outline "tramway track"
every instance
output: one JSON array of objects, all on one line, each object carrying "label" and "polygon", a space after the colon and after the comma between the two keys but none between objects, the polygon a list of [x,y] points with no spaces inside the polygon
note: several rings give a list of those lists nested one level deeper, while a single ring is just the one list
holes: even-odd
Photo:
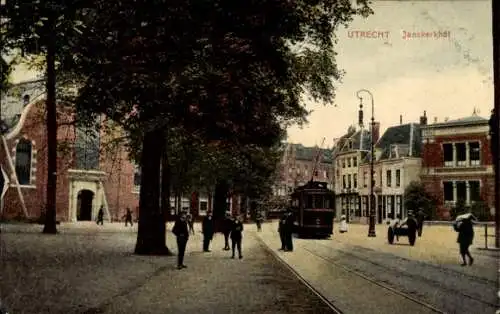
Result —
[{"label": "tramway track", "polygon": [[308,288],[328,306],[332,311],[332,313],[339,314],[343,314],[345,313],[332,302],[322,294],[319,290],[314,287],[302,276],[285,261],[284,261],[282,257],[273,250],[267,246],[263,240],[258,236],[256,236],[260,244],[271,254],[297,278]]},{"label": "tramway track", "polygon": [[[408,262],[412,262],[420,264],[425,264],[426,267],[430,267],[443,273],[446,273],[452,275],[456,275],[464,278],[465,279],[470,279],[479,282],[487,284],[496,285],[498,281],[482,277],[479,277],[462,272],[452,269],[446,268],[436,265],[419,261],[413,260],[400,256],[394,255],[394,258],[403,261]],[[358,245],[350,245],[354,248],[360,250],[364,250],[368,251],[377,252],[377,251],[370,248],[366,248]],[[345,250],[335,248],[338,252],[343,252],[343,254],[350,255],[354,256],[354,254],[349,252],[343,251]],[[328,248],[332,248],[322,243],[316,243],[316,245],[323,246]],[[349,244],[348,242],[338,241],[340,243],[345,244]],[[479,255],[484,255],[483,253]]]},{"label": "tramway track", "polygon": [[[400,270],[396,270],[392,268],[377,262],[375,262],[365,257],[338,249],[335,249],[322,244],[318,244],[343,255],[350,256],[363,262],[371,264],[382,269],[386,272],[395,273],[414,280],[422,281],[426,284],[437,287],[440,289],[483,304],[496,308],[497,304],[492,303],[488,301],[480,299],[467,293],[445,286],[441,282],[417,275],[408,273]],[[324,260],[329,263],[341,268],[381,287],[432,310],[437,313],[448,313],[424,301],[416,298],[408,293],[403,292],[392,287],[390,283],[386,281],[387,284],[381,282],[381,280],[365,274],[361,271],[354,268],[346,266],[342,263],[332,257],[327,257],[301,245],[299,245],[300,248],[319,258]],[[418,291],[414,291],[411,293],[415,293]]]}]

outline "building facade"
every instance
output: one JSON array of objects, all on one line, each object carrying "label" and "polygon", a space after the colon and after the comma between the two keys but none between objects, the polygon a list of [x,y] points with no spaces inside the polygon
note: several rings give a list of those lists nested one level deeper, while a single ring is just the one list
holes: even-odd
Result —
[{"label": "building facade", "polygon": [[[347,131],[347,133],[338,140],[335,146],[334,152],[335,176],[335,186],[336,218],[339,219],[341,215],[346,215],[347,221],[359,221],[362,219],[361,206],[361,199],[359,193],[360,188],[359,167],[361,162],[366,156],[370,150],[371,140],[371,132],[361,127],[358,131],[353,125]],[[375,124],[374,141],[378,139],[380,125],[377,121]]]},{"label": "building facade", "polygon": [[[318,181],[327,182],[330,189],[333,189],[332,151],[329,149],[322,149],[318,147],[307,147],[300,144],[295,144],[287,143],[282,159],[278,167],[278,179],[274,187],[274,196],[286,199],[293,191],[297,187],[305,184],[312,179]],[[319,153],[318,161],[314,172],[316,157]]]},{"label": "building facade", "polygon": [[[134,216],[138,217],[140,181],[140,170],[130,159],[124,145],[111,149],[105,147],[117,134],[105,133],[103,129],[98,132],[73,126],[74,114],[60,109],[58,120],[58,161],[56,214],[59,221],[71,222],[95,220],[99,207],[104,206],[106,220],[111,221],[121,220],[127,207],[133,210]],[[17,84],[1,97],[1,117],[5,130],[0,149],[1,172],[0,181],[2,188],[0,207],[0,219],[22,218],[37,219],[42,217],[45,210],[47,170],[47,157],[46,144],[47,138],[45,122],[45,96],[44,81],[38,80]],[[210,193],[194,193],[179,199],[171,198],[171,214],[175,214],[176,210],[187,210],[193,212],[194,216],[204,216],[212,207],[213,201]],[[227,198],[232,212],[239,212],[241,199],[234,195]],[[101,117],[103,124],[105,119]]]},{"label": "building facade", "polygon": [[421,179],[426,189],[438,201],[437,214],[441,219],[449,219],[450,211],[461,199],[468,206],[478,201],[484,201],[493,214],[495,186],[493,164],[490,147],[490,140],[488,120],[479,116],[475,112],[472,116],[460,119],[427,125],[422,128],[422,158],[423,156]]},{"label": "building facade", "polygon": [[[403,218],[407,218],[407,210],[404,205],[404,192],[406,188],[411,182],[420,180],[421,161],[420,154],[421,147],[420,124],[414,123],[410,123],[391,127],[387,129],[375,146],[374,177],[374,189],[376,216],[376,221],[381,224],[393,215],[395,217],[400,216]],[[359,169],[359,176],[363,178],[360,190],[361,200],[361,207],[362,221],[366,222],[369,215],[370,185],[370,157],[368,154],[367,157],[362,163]]]}]

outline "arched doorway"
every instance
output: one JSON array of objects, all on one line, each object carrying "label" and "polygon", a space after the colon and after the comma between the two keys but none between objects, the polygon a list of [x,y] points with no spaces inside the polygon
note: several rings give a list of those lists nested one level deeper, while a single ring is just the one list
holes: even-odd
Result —
[{"label": "arched doorway", "polygon": [[77,220],[80,221],[91,221],[92,219],[92,210],[93,204],[94,194],[92,191],[88,190],[82,190],[78,192],[77,203]]}]

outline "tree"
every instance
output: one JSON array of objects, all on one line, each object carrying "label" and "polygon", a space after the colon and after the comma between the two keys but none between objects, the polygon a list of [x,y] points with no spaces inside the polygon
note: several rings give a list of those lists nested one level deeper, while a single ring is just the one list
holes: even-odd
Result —
[{"label": "tree", "polygon": [[56,222],[56,197],[57,175],[57,120],[56,97],[56,57],[68,48],[68,40],[77,30],[78,22],[76,18],[77,12],[81,9],[82,1],[74,0],[62,2],[54,0],[34,1],[10,0],[5,4],[6,19],[4,37],[4,42],[9,49],[20,49],[23,53],[32,54],[44,54],[46,58],[46,88],[47,94],[46,103],[47,151],[48,173],[47,177],[45,222],[43,232],[53,234],[57,233]]},{"label": "tree", "polygon": [[404,194],[404,205],[407,210],[412,210],[416,212],[421,208],[429,219],[436,219],[436,202],[434,198],[426,190],[422,183],[416,181],[412,181],[406,188]]},{"label": "tree", "polygon": [[[364,0],[358,9],[349,1],[320,1],[312,4],[301,0],[289,1],[235,3],[227,0],[220,0],[215,2],[198,1],[194,2],[169,3],[165,1],[137,1],[130,3],[98,1],[99,10],[92,19],[92,25],[84,31],[72,54],[77,61],[71,70],[84,77],[85,82],[80,94],[78,107],[92,113],[103,113],[122,124],[126,130],[140,133],[142,151],[141,158],[142,180],[141,184],[139,233],[136,252],[158,252],[154,247],[162,241],[152,240],[161,233],[157,222],[159,207],[155,199],[160,165],[153,150],[165,144],[159,130],[180,126],[188,132],[198,132],[205,142],[222,141],[237,147],[254,144],[265,148],[272,147],[288,122],[304,122],[307,112],[301,103],[302,93],[307,90],[312,97],[329,103],[334,97],[334,80],[340,79],[341,74],[335,64],[333,30],[351,20],[353,15],[370,13]],[[217,177],[216,196],[229,189],[229,182]],[[215,199],[224,207],[222,196]],[[132,118],[128,115],[133,110],[137,112]],[[300,49],[295,43],[306,43]]]},{"label": "tree", "polygon": [[470,212],[480,221],[487,221],[491,219],[490,210],[488,207],[487,203],[482,200],[481,200],[474,202],[470,207]]}]

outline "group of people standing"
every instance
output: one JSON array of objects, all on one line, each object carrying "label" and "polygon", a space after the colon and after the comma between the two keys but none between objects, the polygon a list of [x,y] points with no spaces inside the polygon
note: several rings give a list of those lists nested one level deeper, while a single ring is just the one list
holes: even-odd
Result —
[{"label": "group of people standing", "polygon": [[[225,242],[224,250],[230,250],[229,245],[229,238],[231,239],[232,245],[232,256],[233,260],[237,249],[239,259],[243,259],[242,250],[242,240],[243,224],[241,219],[236,215],[232,217],[228,213],[222,222],[222,233],[224,234]],[[184,256],[189,235],[194,233],[192,216],[189,213],[190,219],[186,212],[182,212],[175,223],[172,231],[177,238],[178,254],[178,269],[187,268],[184,264]],[[210,243],[213,239],[215,231],[215,221],[211,212],[208,212],[202,223],[203,243],[203,252],[210,252]]]}]

